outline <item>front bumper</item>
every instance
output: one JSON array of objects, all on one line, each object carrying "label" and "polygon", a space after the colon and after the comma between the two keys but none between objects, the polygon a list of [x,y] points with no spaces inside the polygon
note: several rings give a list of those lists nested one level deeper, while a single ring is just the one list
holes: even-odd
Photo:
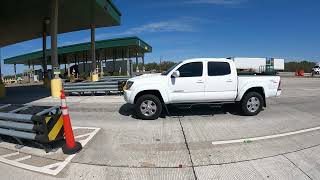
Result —
[{"label": "front bumper", "polygon": [[124,99],[127,103],[132,104],[134,104],[134,99],[130,98],[132,97],[132,91],[128,90],[125,90],[124,93]]}]

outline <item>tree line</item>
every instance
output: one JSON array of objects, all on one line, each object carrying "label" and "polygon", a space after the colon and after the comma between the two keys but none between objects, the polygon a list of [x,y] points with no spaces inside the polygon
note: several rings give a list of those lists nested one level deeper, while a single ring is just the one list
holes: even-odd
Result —
[{"label": "tree line", "polygon": [[314,62],[306,61],[302,61],[300,62],[286,62],[285,65],[285,70],[283,71],[289,72],[293,72],[301,70],[305,70],[303,71],[306,72],[310,73],[312,70],[312,68],[317,64]]}]

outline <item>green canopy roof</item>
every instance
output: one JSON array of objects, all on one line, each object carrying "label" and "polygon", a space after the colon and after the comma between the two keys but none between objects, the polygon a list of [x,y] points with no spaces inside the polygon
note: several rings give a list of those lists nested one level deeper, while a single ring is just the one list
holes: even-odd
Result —
[{"label": "green canopy roof", "polygon": [[[51,9],[51,0],[1,0],[0,13],[0,47],[6,46],[12,44],[41,37],[43,29],[43,22],[50,17]],[[62,33],[87,29],[89,29],[93,22],[97,28],[119,25],[121,14],[112,2],[111,0],[59,0],[59,10],[58,29],[58,33]]]},{"label": "green canopy roof", "polygon": [[[145,52],[146,53],[152,52],[152,47],[138,37],[129,37],[125,38],[122,38],[106,40],[96,41],[96,59],[113,59],[130,58],[138,56],[139,57],[143,56]],[[91,53],[90,55],[91,45],[89,41],[88,43],[84,43],[66,46],[60,47],[58,48],[59,62],[60,64],[64,64],[68,62],[71,63],[76,61],[74,60],[81,61],[86,60],[86,59],[90,61]],[[33,65],[42,65],[42,51],[32,52],[33,53],[26,54],[4,59],[4,64],[21,64],[28,65],[29,63]],[[51,64],[50,56],[47,57],[48,64]],[[47,54],[50,55],[50,50],[51,49],[47,50]]]}]

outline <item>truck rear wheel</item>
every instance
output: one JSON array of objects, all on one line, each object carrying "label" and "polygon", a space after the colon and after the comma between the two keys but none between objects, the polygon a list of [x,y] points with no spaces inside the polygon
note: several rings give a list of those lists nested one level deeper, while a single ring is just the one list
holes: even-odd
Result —
[{"label": "truck rear wheel", "polygon": [[160,115],[162,111],[162,106],[161,102],[157,96],[151,94],[147,94],[138,98],[137,102],[135,104],[135,108],[138,118],[145,120],[153,120],[157,119]]},{"label": "truck rear wheel", "polygon": [[262,109],[262,107],[264,103],[263,97],[258,93],[256,92],[250,92],[248,93],[247,93],[243,99],[242,98],[241,105],[242,113],[247,116],[253,116],[258,114]]}]

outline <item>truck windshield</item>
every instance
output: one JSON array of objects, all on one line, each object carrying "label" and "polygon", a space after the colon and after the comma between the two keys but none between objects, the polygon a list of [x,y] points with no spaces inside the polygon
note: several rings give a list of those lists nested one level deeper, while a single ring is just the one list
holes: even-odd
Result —
[{"label": "truck windshield", "polygon": [[166,71],[165,71],[162,73],[160,74],[166,76],[167,75],[177,66],[182,62],[180,62],[170,68]]}]

